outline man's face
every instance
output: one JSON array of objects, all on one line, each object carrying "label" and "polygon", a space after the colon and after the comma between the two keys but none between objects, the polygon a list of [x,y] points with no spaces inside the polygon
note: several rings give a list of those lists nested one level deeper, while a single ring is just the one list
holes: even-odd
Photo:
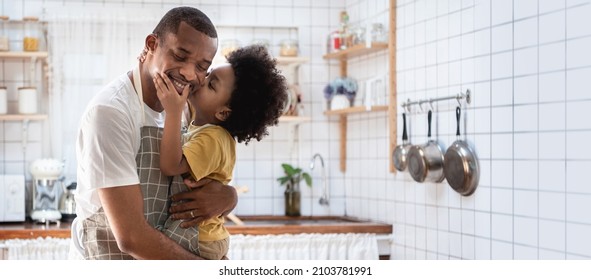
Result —
[{"label": "man's face", "polygon": [[180,94],[184,86],[188,84],[192,87],[190,93],[193,93],[203,85],[207,71],[211,64],[217,50],[217,38],[211,38],[205,34],[196,30],[186,23],[182,21],[179,26],[177,34],[169,33],[165,34],[163,40],[154,37],[151,48],[153,55],[150,60],[150,55],[147,57],[150,61],[149,73],[152,77],[157,73],[166,74],[173,83],[177,92]]}]

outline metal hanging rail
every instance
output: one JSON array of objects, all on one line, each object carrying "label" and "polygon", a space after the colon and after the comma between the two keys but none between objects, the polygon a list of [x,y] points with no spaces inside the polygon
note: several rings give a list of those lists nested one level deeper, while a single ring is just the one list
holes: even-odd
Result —
[{"label": "metal hanging rail", "polygon": [[416,101],[411,101],[409,98],[408,101],[401,104],[402,108],[409,111],[409,107],[413,105],[418,105],[422,108],[422,104],[427,103],[431,104],[431,103],[445,100],[456,99],[461,106],[461,99],[465,99],[467,104],[471,104],[471,93],[469,89],[467,89],[465,93],[459,93],[455,95],[451,96],[435,98],[423,99]]}]

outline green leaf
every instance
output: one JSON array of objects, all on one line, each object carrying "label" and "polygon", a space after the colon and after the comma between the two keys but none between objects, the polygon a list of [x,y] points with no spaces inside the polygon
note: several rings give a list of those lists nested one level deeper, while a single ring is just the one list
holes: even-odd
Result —
[{"label": "green leaf", "polygon": [[288,164],[284,163],[283,165],[282,163],[282,166],[286,174],[286,175],[291,176],[292,176],[297,173],[296,172],[292,166]]},{"label": "green leaf", "polygon": [[280,183],[280,185],[283,185],[289,181],[291,179],[287,176],[283,176],[285,177],[281,177],[277,179]]},{"label": "green leaf", "polygon": [[310,188],[312,184],[312,179],[310,175],[308,173],[304,172],[302,175],[306,183]]}]

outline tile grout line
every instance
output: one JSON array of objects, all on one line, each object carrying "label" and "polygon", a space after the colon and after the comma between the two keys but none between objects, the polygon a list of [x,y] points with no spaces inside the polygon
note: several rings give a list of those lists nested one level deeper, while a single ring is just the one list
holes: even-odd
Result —
[{"label": "tile grout line", "polygon": [[[567,255],[568,249],[567,244],[568,246],[568,228],[567,219],[568,215],[567,198],[568,195],[567,190],[567,171],[568,173],[567,164],[567,149],[568,145],[564,145],[564,159],[565,157],[564,166],[564,190],[565,196],[564,194],[565,213],[564,217],[565,225],[565,233],[564,254],[564,258],[568,259]],[[564,75],[565,79],[564,98],[565,119],[564,120],[564,140],[567,144],[567,129],[568,125],[567,121],[568,117],[567,108],[568,110],[567,96],[568,84],[567,80],[568,76],[568,71],[566,70],[567,64],[567,52],[568,46],[565,42],[564,53],[564,64],[565,68]],[[568,22],[567,11],[565,11],[565,16],[564,37],[567,38],[567,26]],[[565,0],[565,6],[567,5]]]},{"label": "tile grout line", "polygon": [[537,170],[537,204],[537,238],[536,242],[537,246],[537,259],[540,260],[540,198],[539,177],[540,169],[539,165],[540,155],[540,124],[539,120],[540,116],[540,89],[539,91],[540,80],[539,76],[540,72],[540,49],[539,51],[540,33],[539,4],[540,0],[537,0],[537,15],[536,19],[537,31],[537,41],[538,45],[537,56],[537,109],[537,162],[536,166]]},{"label": "tile grout line", "polygon": [[[489,104],[488,104],[490,115],[489,121],[490,123],[490,128],[492,131],[493,121],[492,123],[493,118],[492,109],[492,97],[493,93],[492,88],[492,75],[493,69],[492,65],[493,61],[492,59],[492,55],[489,55],[490,64],[489,62],[490,71],[489,73],[491,82],[489,84]],[[492,233],[493,223],[492,209],[493,201],[493,188],[490,189],[490,194],[489,198],[490,202],[490,207],[491,207],[489,215],[490,219],[489,224],[490,222],[489,228],[490,234],[489,243],[490,249],[489,254],[489,258],[493,259]],[[492,51],[492,0],[488,1],[489,5],[489,16],[490,14],[489,22],[490,20],[489,27],[489,36],[490,46],[489,53],[493,52]],[[491,157],[492,159],[492,152],[493,148],[492,141],[492,133],[489,132],[489,141]],[[492,165],[493,167],[492,160],[490,160],[489,168],[490,175],[493,172]],[[492,177],[488,179],[490,179],[490,185],[492,185]]]}]

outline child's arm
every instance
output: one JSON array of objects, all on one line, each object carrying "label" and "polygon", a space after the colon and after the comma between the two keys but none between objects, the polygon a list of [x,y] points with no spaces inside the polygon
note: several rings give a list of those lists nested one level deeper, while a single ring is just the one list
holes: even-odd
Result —
[{"label": "child's arm", "polygon": [[185,86],[181,95],[178,94],[168,77],[164,74],[157,74],[154,78],[154,83],[156,87],[158,97],[166,112],[165,124],[160,149],[160,168],[163,174],[170,176],[183,174],[189,171],[189,166],[182,153],[181,132],[181,120],[184,107],[187,101],[187,97],[189,92],[189,85]]}]

